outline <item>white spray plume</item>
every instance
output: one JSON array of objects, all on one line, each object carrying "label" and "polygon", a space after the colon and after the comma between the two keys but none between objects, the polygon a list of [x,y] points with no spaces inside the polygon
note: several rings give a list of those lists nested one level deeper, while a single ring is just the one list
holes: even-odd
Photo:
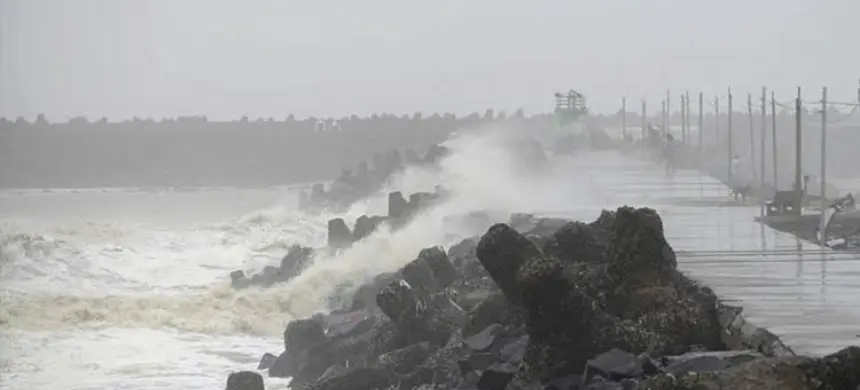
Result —
[{"label": "white spray plume", "polygon": [[[362,214],[385,214],[387,207],[387,190],[401,191],[406,195],[418,191],[429,191],[440,184],[452,194],[446,201],[421,213],[405,226],[393,232],[384,227],[337,256],[319,256],[311,266],[289,282],[266,289],[256,288],[234,291],[222,281],[206,293],[185,293],[177,295],[152,294],[141,296],[80,297],[33,296],[4,299],[0,305],[0,320],[18,327],[52,327],[62,324],[79,326],[84,323],[118,326],[159,328],[167,326],[184,330],[209,333],[244,333],[278,337],[290,319],[309,316],[323,308],[333,294],[348,292],[375,275],[396,270],[415,258],[421,249],[436,245],[450,245],[463,238],[484,233],[464,226],[452,226],[446,217],[478,211],[487,211],[506,216],[513,212],[565,211],[581,218],[594,218],[602,203],[589,187],[585,174],[576,169],[575,159],[553,159],[540,169],[529,171],[517,156],[529,129],[513,129],[497,125],[462,131],[444,144],[452,151],[437,167],[411,168],[392,178],[382,195],[360,202],[351,208],[345,218],[348,222]],[[331,215],[322,215],[312,223],[324,226]],[[294,237],[282,237],[287,245],[294,243]]]}]

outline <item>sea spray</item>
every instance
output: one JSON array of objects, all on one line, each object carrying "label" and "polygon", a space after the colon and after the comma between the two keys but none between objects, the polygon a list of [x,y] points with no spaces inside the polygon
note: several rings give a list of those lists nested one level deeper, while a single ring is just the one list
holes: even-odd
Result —
[{"label": "sea spray", "polygon": [[[4,290],[0,307],[0,319],[8,328],[47,329],[66,327],[87,327],[168,328],[210,334],[247,334],[278,338],[290,319],[308,316],[325,308],[333,294],[349,295],[363,283],[377,274],[395,270],[414,258],[422,248],[435,245],[450,245],[462,238],[483,233],[466,226],[452,225],[448,217],[483,210],[502,215],[512,212],[583,209],[589,210],[585,218],[593,218],[599,201],[591,192],[584,177],[576,168],[576,161],[559,159],[534,169],[517,157],[518,134],[504,128],[487,127],[462,133],[445,143],[453,152],[436,167],[409,169],[391,178],[385,189],[409,192],[432,190],[437,184],[443,186],[451,195],[446,201],[415,216],[409,224],[393,232],[384,227],[369,237],[337,255],[320,254],[308,269],[287,283],[264,289],[256,288],[234,291],[229,288],[227,278],[230,269],[249,269],[261,261],[275,264],[285,248],[292,244],[319,245],[323,242],[326,221],[334,215],[301,213],[294,210],[274,209],[253,213],[234,222],[165,236],[159,247],[175,247],[175,253],[161,253],[170,259],[151,258],[151,264],[128,262],[129,253],[115,253],[108,258],[116,262],[98,265],[109,268],[115,266],[122,270],[119,274],[144,285],[149,281],[154,287],[149,290],[123,291],[107,290],[90,294],[45,292],[14,293]],[[344,218],[351,223],[360,214],[384,214],[385,192],[354,204]],[[207,287],[190,288],[157,286],[159,277],[177,281],[192,276],[194,272],[212,275]],[[145,275],[133,274],[148,269]],[[49,261],[45,259],[27,259],[31,261]]]}]

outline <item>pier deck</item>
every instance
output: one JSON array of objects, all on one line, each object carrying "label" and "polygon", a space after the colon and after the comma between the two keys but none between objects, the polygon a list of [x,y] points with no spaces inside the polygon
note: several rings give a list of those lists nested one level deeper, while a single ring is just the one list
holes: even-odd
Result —
[{"label": "pier deck", "polygon": [[662,166],[627,157],[615,152],[600,152],[577,158],[576,164],[587,171],[593,187],[604,195],[607,208],[626,204],[655,208],[663,217],[667,237],[677,253],[680,269],[711,287],[721,298],[743,307],[747,319],[759,326],[770,329],[798,353],[820,355],[832,352],[846,345],[860,343],[860,254],[834,252],[753,221],[761,213],[759,204],[740,205],[731,201],[731,191],[717,180],[697,171],[679,170],[668,176]]}]

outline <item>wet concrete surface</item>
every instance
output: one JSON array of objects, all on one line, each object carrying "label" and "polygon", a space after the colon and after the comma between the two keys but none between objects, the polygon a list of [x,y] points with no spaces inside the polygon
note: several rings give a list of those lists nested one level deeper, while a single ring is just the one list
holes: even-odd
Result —
[{"label": "wet concrete surface", "polygon": [[824,355],[850,344],[860,344],[860,254],[834,252],[755,222],[754,218],[761,215],[761,206],[753,201],[743,205],[733,201],[729,190],[715,179],[698,172],[681,170],[668,175],[662,166],[627,157],[615,152],[603,152],[592,155],[585,164],[593,186],[604,195],[608,206],[630,205],[653,207],[662,215],[667,237],[678,254],[679,265],[683,271],[713,288],[720,297],[743,307],[746,318],[756,325],[770,329],[799,354]]}]

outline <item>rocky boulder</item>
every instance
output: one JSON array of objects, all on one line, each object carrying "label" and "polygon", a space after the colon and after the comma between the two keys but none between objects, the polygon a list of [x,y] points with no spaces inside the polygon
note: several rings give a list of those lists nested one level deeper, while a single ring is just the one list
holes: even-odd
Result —
[{"label": "rocky boulder", "polygon": [[692,345],[702,345],[710,349],[722,349],[716,297],[696,285],[677,271],[674,253],[664,238],[660,217],[650,209],[618,209],[614,218],[608,243],[603,246],[593,227],[583,224],[566,224],[547,239],[543,251],[532,242],[506,224],[495,225],[482,237],[477,250],[478,258],[501,289],[508,301],[527,311],[527,325],[530,343],[520,375],[528,379],[544,381],[560,375],[581,372],[588,360],[597,354],[615,347],[635,353],[683,353]]}]

